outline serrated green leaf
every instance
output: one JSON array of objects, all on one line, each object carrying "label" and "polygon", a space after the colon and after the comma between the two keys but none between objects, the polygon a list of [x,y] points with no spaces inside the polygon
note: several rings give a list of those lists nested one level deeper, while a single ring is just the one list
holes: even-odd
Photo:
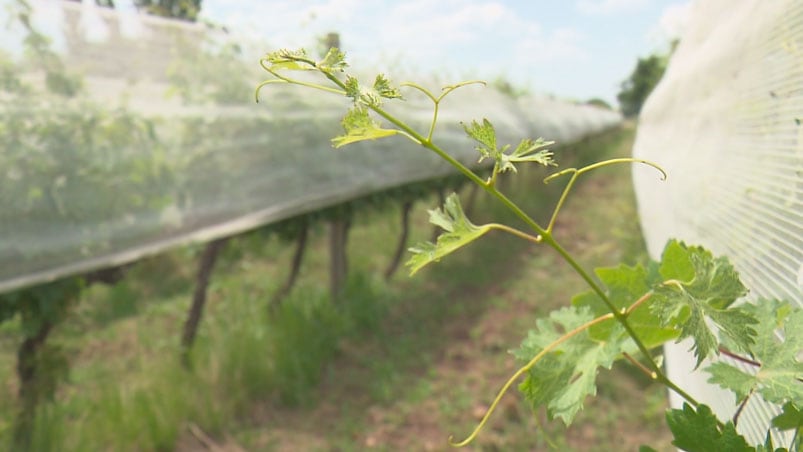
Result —
[{"label": "serrated green leaf", "polygon": [[501,159],[501,153],[497,147],[496,142],[496,136],[494,126],[487,119],[483,119],[482,125],[474,120],[469,125],[461,124],[469,137],[475,140],[479,144],[475,148],[481,155],[480,161],[486,158],[491,158],[497,161]]},{"label": "serrated green leaf", "polygon": [[681,449],[688,452],[711,452],[715,451],[744,452],[755,451],[736,430],[732,422],[727,422],[721,432],[718,427],[716,418],[709,407],[705,405],[698,405],[696,412],[689,404],[684,404],[683,408],[669,410],[666,415],[668,425],[674,437],[672,444]]},{"label": "serrated green leaf", "polygon": [[263,59],[269,63],[272,70],[290,70],[305,71],[316,70],[313,66],[309,64],[309,57],[304,49],[291,50],[285,49],[280,49],[280,50],[273,52],[267,54]]},{"label": "serrated green leaf", "polygon": [[[609,369],[627,346],[619,331],[613,330],[610,340],[602,341],[594,340],[586,329],[559,345],[531,368],[526,378],[519,388],[534,408],[545,406],[550,419],[561,418],[567,426],[572,422],[587,396],[597,394],[595,381],[600,367]],[[536,329],[528,332],[528,336],[517,350],[511,352],[521,361],[528,362],[548,346],[567,333],[596,318],[587,307],[570,306],[552,312],[548,318],[536,320]]]},{"label": "serrated green leaf", "polygon": [[802,410],[791,402],[788,402],[783,405],[781,414],[772,419],[772,425],[781,430],[799,429],[803,428],[803,410]]},{"label": "serrated green leaf", "polygon": [[331,140],[335,148],[338,148],[348,144],[368,140],[373,140],[394,135],[400,132],[394,129],[382,129],[379,124],[371,118],[367,109],[361,106],[355,106],[347,113],[342,122],[345,134],[334,138]]},{"label": "serrated green leaf", "polygon": [[355,77],[347,76],[344,83],[345,85],[346,96],[352,98],[355,104],[372,107],[381,107],[383,99],[403,99],[400,90],[392,86],[387,78],[380,73],[376,78],[372,87],[368,88],[361,85]]},{"label": "serrated green leaf", "polygon": [[487,158],[493,159],[495,163],[495,171],[502,172],[512,171],[517,172],[514,163],[527,162],[534,162],[546,166],[557,166],[552,158],[553,152],[543,148],[554,143],[546,141],[541,138],[535,140],[523,139],[515,149],[507,155],[506,151],[510,148],[510,144],[498,148],[495,129],[491,122],[484,118],[481,124],[474,120],[468,125],[462,124],[467,135],[479,144],[474,148],[480,153],[480,162]]},{"label": "serrated green leaf", "polygon": [[488,225],[478,226],[471,223],[465,215],[457,195],[453,193],[446,198],[443,210],[439,209],[429,210],[430,222],[447,231],[439,236],[435,244],[428,242],[421,243],[409,249],[413,254],[406,264],[410,269],[411,276],[430,263],[439,261],[443,257],[459,249],[480,237],[491,229]]},{"label": "serrated green leaf", "polygon": [[377,74],[373,87],[373,88],[381,97],[389,99],[402,99],[403,97],[399,89],[395,87],[391,86],[390,81],[382,74]]},{"label": "serrated green leaf", "polygon": [[557,166],[556,162],[552,159],[553,153],[549,150],[542,148],[554,144],[554,141],[545,141],[542,137],[536,140],[528,139],[523,139],[515,149],[509,154],[502,153],[501,157],[500,172],[512,171],[517,172],[514,163],[527,162],[532,162],[540,164],[544,166]]},{"label": "serrated green leaf", "polygon": [[781,405],[789,401],[798,406],[803,406],[803,363],[799,359],[798,355],[803,348],[803,331],[800,327],[803,323],[803,310],[788,303],[775,300],[758,300],[755,304],[745,305],[744,310],[758,320],[756,341],[750,348],[752,359],[761,364],[754,376],[724,362],[714,363],[706,369],[711,375],[709,381],[734,392],[739,400],[743,400],[754,389],[767,401]]},{"label": "serrated green leaf", "polygon": [[738,401],[744,400],[751,392],[754,387],[755,380],[752,375],[747,374],[736,368],[726,363],[719,361],[712,364],[704,369],[711,374],[708,383],[718,384],[724,388],[733,391]]},{"label": "serrated green leaf", "polygon": [[712,307],[723,309],[729,306],[747,293],[747,289],[742,283],[737,272],[726,257],[715,257],[705,248],[698,246],[687,246],[683,243],[675,240],[670,240],[665,248],[659,271],[664,280],[675,280],[681,283]]},{"label": "serrated green leaf", "polygon": [[741,282],[737,272],[725,257],[714,258],[710,252],[701,247],[687,246],[681,242],[670,240],[665,248],[659,270],[664,282],[655,288],[655,302],[651,306],[654,313],[663,320],[664,325],[680,328],[678,341],[688,337],[694,338],[693,348],[698,367],[706,357],[717,352],[719,342],[706,320],[711,321],[739,347],[746,350],[753,343],[756,333],[753,327],[756,322],[755,318],[740,307],[728,307],[737,299],[746,294],[747,290]]},{"label": "serrated green leaf", "polygon": [[359,82],[355,77],[348,75],[344,83],[345,85],[346,96],[352,98],[356,103],[360,96],[361,90]]},{"label": "serrated green leaf", "polygon": [[329,50],[323,59],[318,64],[320,69],[325,72],[343,72],[348,65],[346,61],[346,54],[339,49],[334,47],[329,49]]},{"label": "serrated green leaf", "polygon": [[[606,287],[606,294],[614,306],[618,309],[628,308],[635,302],[650,291],[654,277],[641,265],[633,266],[621,265],[617,267],[605,267],[595,269],[596,274]],[[648,348],[653,348],[678,337],[679,332],[676,328],[664,326],[660,318],[655,315],[649,307],[656,301],[650,299],[641,305],[628,316],[628,323]],[[576,306],[586,306],[590,308],[596,317],[608,313],[608,308],[594,291],[588,291],[573,298],[572,303]],[[594,339],[601,340],[606,340],[610,337],[613,327],[619,324],[614,318],[592,327],[589,332]]]}]

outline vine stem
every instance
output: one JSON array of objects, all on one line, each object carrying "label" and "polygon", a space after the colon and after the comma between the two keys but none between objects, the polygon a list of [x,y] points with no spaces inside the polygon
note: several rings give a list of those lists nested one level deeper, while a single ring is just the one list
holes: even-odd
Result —
[{"label": "vine stem", "polygon": [[534,243],[541,243],[542,239],[541,236],[534,236],[505,225],[496,223],[491,223],[484,225],[486,227],[503,231],[511,234],[515,236]]},{"label": "vine stem", "polygon": [[755,367],[760,367],[763,365],[758,362],[744,357],[732,352],[723,346],[719,346],[718,351],[722,354],[727,356],[733,359]]},{"label": "vine stem", "polygon": [[613,318],[613,313],[608,313],[583,324],[570,331],[548,345],[542,350],[526,364],[518,369],[507,381],[500,390],[492,403],[480,422],[468,437],[462,441],[458,442],[454,442],[454,436],[449,437],[449,444],[454,447],[462,447],[470,443],[478,434],[487,422],[491,415],[502,398],[516,380],[531,369],[536,364],[548,353],[567,340],[595,325],[602,322]]},{"label": "vine stem", "polygon": [[646,359],[652,371],[656,372],[656,380],[663,384],[679,395],[695,408],[699,405],[699,402],[668,378],[664,373],[660,367],[656,364],[648,350],[627,321],[627,310],[622,311],[616,308],[602,289],[568,252],[554,239],[551,233],[548,233],[543,236],[543,241],[549,245],[560,254],[602,300],[609,309],[616,320],[620,323],[636,345],[639,350]]},{"label": "vine stem", "polygon": [[[421,145],[433,151],[453,166],[460,172],[495,197],[518,217],[534,230],[541,238],[541,242],[545,243],[555,250],[575,271],[600,298],[614,317],[623,327],[647,361],[650,367],[656,374],[656,380],[678,394],[695,408],[699,405],[698,401],[668,378],[654,360],[646,347],[627,320],[627,312],[618,310],[602,288],[591,276],[553,236],[551,232],[543,228],[494,186],[484,181],[467,167],[404,123],[377,106],[371,106],[372,110],[413,137]],[[602,166],[603,162],[583,168],[588,170]],[[557,172],[554,176],[561,174]]]},{"label": "vine stem", "polygon": [[624,163],[641,163],[652,167],[658,170],[661,174],[661,180],[666,180],[667,174],[661,167],[654,163],[643,159],[626,157],[622,158],[611,159],[591,164],[579,169],[575,168],[568,168],[553,174],[545,178],[544,183],[546,184],[553,180],[566,174],[573,174],[565,187],[554,210],[549,223],[547,227],[547,231],[551,232],[557,219],[558,214],[565,202],[569,193],[573,187],[575,182],[580,175],[586,172],[609,165]]},{"label": "vine stem", "polygon": [[[610,311],[610,315],[620,323],[646,359],[650,367],[657,375],[656,380],[675,392],[696,408],[700,403],[670,380],[655,362],[644,344],[627,321],[628,310],[618,310],[602,288],[574,258],[552,235],[552,229],[559,210],[564,204],[571,186],[566,187],[554,211],[549,226],[545,229],[529,216],[518,206],[497,189],[493,183],[493,176],[488,183],[466,166],[432,142],[431,135],[435,126],[430,127],[430,137],[425,137],[402,121],[387,112],[377,104],[369,102],[365,104],[373,111],[397,127],[410,139],[435,153],[465,176],[496,198],[507,208],[536,232],[538,237],[556,251],[576,272],[600,298]],[[610,164],[629,162],[640,162],[654,167],[660,171],[665,180],[667,174],[654,163],[640,159],[622,158],[599,162],[580,169],[570,168],[551,175],[543,181],[548,182],[564,174],[573,173],[570,186],[579,174]],[[330,89],[326,91],[344,94],[347,90],[345,85],[331,70],[322,67],[315,62],[304,58],[297,58],[297,60],[313,67],[343,91]],[[313,88],[320,89],[320,85],[314,85],[280,76],[272,70],[265,68],[272,74],[289,83],[295,83]],[[436,105],[446,94],[463,85],[455,85],[451,89],[447,90],[435,101]],[[431,97],[435,97],[427,90],[414,84],[409,84]]]}]

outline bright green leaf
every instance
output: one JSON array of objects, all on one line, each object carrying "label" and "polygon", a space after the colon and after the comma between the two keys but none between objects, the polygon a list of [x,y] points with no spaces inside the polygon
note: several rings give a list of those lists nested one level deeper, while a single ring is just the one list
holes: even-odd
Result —
[{"label": "bright green leaf", "polygon": [[356,104],[365,106],[376,107],[381,107],[383,99],[403,99],[400,90],[392,86],[387,78],[380,73],[376,78],[372,87],[368,88],[361,86],[357,79],[352,76],[347,76],[345,82],[346,96],[352,98]]},{"label": "bright green leaf", "polygon": [[552,160],[553,152],[543,148],[554,143],[546,141],[541,138],[534,140],[524,138],[510,154],[505,153],[511,147],[507,144],[501,148],[497,147],[496,133],[494,127],[490,121],[484,118],[481,124],[473,120],[470,125],[462,124],[467,135],[479,144],[474,148],[481,154],[479,161],[489,158],[495,161],[495,172],[516,171],[514,163],[525,162],[532,162],[547,166],[554,166],[557,164]]},{"label": "bright green leaf", "polygon": [[[526,378],[519,388],[534,408],[546,406],[548,416],[552,419],[560,417],[567,426],[572,422],[587,396],[596,394],[596,378],[600,367],[610,369],[613,363],[627,347],[627,341],[618,329],[613,329],[610,339],[601,341],[593,339],[586,329],[559,345],[531,368]],[[552,312],[548,318],[536,320],[536,329],[529,331],[528,336],[522,343],[519,349],[512,352],[520,361],[528,362],[544,349],[567,333],[596,318],[587,307],[571,306]]]},{"label": "bright green leaf", "polygon": [[712,375],[707,382],[711,383],[718,384],[724,388],[728,389],[734,392],[738,401],[744,400],[751,392],[755,385],[755,381],[754,377],[724,362],[720,361],[712,364],[704,369]]},{"label": "bright green leaf", "polygon": [[367,109],[361,106],[355,106],[347,113],[342,122],[345,134],[332,139],[333,146],[338,148],[348,144],[368,140],[372,140],[391,136],[399,133],[399,131],[394,129],[382,129],[379,124],[371,118]]},{"label": "bright green leaf", "polygon": [[732,422],[728,422],[721,432],[718,427],[716,418],[709,407],[705,405],[698,405],[696,412],[689,404],[684,404],[683,409],[673,409],[667,412],[667,423],[674,437],[673,445],[687,452],[711,452],[715,451],[744,452],[755,451],[736,430]]},{"label": "bright green leaf", "polygon": [[654,313],[663,320],[664,325],[678,327],[680,331],[679,340],[689,337],[694,339],[693,349],[697,360],[697,367],[709,355],[717,353],[719,342],[707,322],[711,321],[739,347],[746,350],[753,343],[756,333],[753,327],[756,322],[754,317],[740,307],[728,307],[737,299],[746,294],[747,290],[741,282],[737,272],[725,257],[714,258],[710,252],[701,247],[689,247],[681,242],[671,240],[665,248],[659,270],[664,282],[655,288],[655,301],[651,306]]},{"label": "bright green leaf", "polygon": [[358,101],[360,96],[361,90],[359,82],[355,77],[348,75],[344,83],[345,84],[346,96],[352,98],[356,102]]},{"label": "bright green leaf", "polygon": [[330,48],[324,58],[318,64],[320,69],[325,72],[343,72],[348,65],[345,59],[346,57],[345,53],[337,48]]},{"label": "bright green leaf", "polygon": [[781,405],[789,401],[798,406],[803,406],[803,363],[799,359],[798,355],[803,348],[803,310],[792,306],[788,303],[775,300],[759,300],[754,304],[745,305],[743,309],[759,321],[756,327],[758,334],[750,349],[753,360],[761,364],[754,375],[747,373],[722,361],[713,364],[706,369],[711,375],[709,382],[717,384],[736,393],[738,399],[743,400],[750,392],[756,390],[767,401]]},{"label": "bright green leaf", "polygon": [[659,271],[664,280],[676,280],[693,292],[708,305],[720,309],[726,308],[747,293],[747,289],[741,282],[738,273],[725,256],[716,258],[705,248],[697,246],[687,246],[683,243],[671,239],[666,246],[663,254]]},{"label": "bright green leaf", "polygon": [[268,62],[271,70],[294,70],[307,71],[315,69],[305,50],[301,49],[295,50],[282,49],[277,51],[269,53],[262,59]]},{"label": "bright green leaf", "polygon": [[[596,274],[606,287],[606,294],[613,305],[618,309],[626,309],[639,299],[650,291],[652,277],[643,266],[639,265],[632,267],[624,265],[616,267],[607,267],[595,269]],[[679,331],[672,327],[664,326],[659,318],[651,311],[650,307],[655,301],[651,299],[642,304],[628,316],[628,323],[648,348],[654,348],[669,340],[677,338]],[[572,303],[576,306],[588,306],[597,317],[609,312],[608,308],[594,291],[588,291],[573,298]],[[619,323],[612,319],[594,326],[589,331],[592,337],[598,340],[605,340],[610,337],[612,330]]]},{"label": "bright green leaf", "polygon": [[479,145],[475,148],[481,155],[480,161],[486,158],[491,158],[497,161],[501,160],[501,153],[497,147],[496,142],[496,136],[494,126],[487,119],[483,119],[482,125],[476,121],[472,121],[470,125],[462,124],[464,129],[468,136],[476,141]]},{"label": "bright green leaf", "polygon": [[409,249],[414,254],[406,264],[410,269],[411,276],[430,263],[439,261],[443,257],[459,249],[480,237],[491,229],[488,225],[478,226],[471,223],[465,215],[457,195],[453,193],[446,199],[443,210],[439,209],[429,210],[430,222],[447,231],[439,236],[435,244],[428,242],[421,243]]},{"label": "bright green leaf", "polygon": [[399,89],[395,87],[391,86],[389,80],[382,74],[376,75],[376,78],[373,87],[374,91],[376,91],[378,95],[384,98],[391,99],[401,99],[403,98]]},{"label": "bright green leaf", "polygon": [[525,162],[532,162],[540,164],[544,166],[557,166],[553,159],[553,152],[542,148],[554,144],[554,141],[546,141],[542,138],[538,138],[537,140],[523,139],[511,154],[501,153],[501,159],[500,172],[510,171],[517,172],[514,163]]},{"label": "bright green leaf", "polygon": [[803,411],[792,403],[788,401],[782,408],[782,412],[772,420],[772,425],[780,430],[803,429]]}]

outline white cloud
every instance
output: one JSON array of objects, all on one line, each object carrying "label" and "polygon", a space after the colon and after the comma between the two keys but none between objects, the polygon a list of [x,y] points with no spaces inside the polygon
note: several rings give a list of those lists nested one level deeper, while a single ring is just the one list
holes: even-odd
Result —
[{"label": "white cloud", "polygon": [[656,45],[665,45],[675,39],[680,38],[685,31],[688,25],[691,8],[691,1],[685,1],[685,2],[668,5],[662,12],[658,23],[651,28],[647,36],[648,41]]},{"label": "white cloud", "polygon": [[564,61],[585,57],[581,45],[585,36],[573,29],[546,29],[534,19],[524,17],[500,0],[410,0],[403,2],[390,1],[340,0],[251,2],[244,0],[204,0],[204,15],[225,23],[242,32],[250,22],[251,35],[259,35],[272,46],[295,47],[314,45],[316,37],[331,31],[339,32],[344,47],[355,66],[376,70],[399,69],[417,69],[440,72],[447,70],[453,73],[471,72],[472,76],[485,77],[525,66],[533,62]]},{"label": "white cloud", "polygon": [[581,46],[582,42],[585,38],[584,34],[573,28],[561,28],[552,31],[547,34],[539,33],[531,36],[523,40],[519,45],[520,53],[523,54],[528,61],[539,63],[573,60],[584,60],[588,57],[588,53]]},{"label": "white cloud", "polygon": [[604,14],[623,13],[636,11],[641,9],[649,4],[649,0],[578,0],[575,6],[578,11],[585,14]]}]

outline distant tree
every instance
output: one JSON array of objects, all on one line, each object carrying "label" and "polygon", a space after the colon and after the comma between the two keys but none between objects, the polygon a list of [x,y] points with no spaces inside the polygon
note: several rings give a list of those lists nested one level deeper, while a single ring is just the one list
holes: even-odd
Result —
[{"label": "distant tree", "polygon": [[619,102],[622,113],[626,116],[630,117],[638,115],[645,100],[663,76],[668,58],[669,57],[655,54],[645,58],[639,58],[635,68],[627,80],[622,82],[620,91],[617,97]]},{"label": "distant tree", "polygon": [[[142,9],[153,15],[190,21],[195,21],[200,11],[202,0],[134,0],[134,4],[137,8]],[[115,0],[94,0],[97,5],[111,8],[115,8]],[[72,1],[81,1],[79,0],[69,0]]]},{"label": "distant tree", "polygon": [[134,3],[137,7],[145,9],[148,13],[164,17],[175,18],[190,21],[195,21],[200,11],[202,0],[134,0]]},{"label": "distant tree", "polygon": [[340,35],[336,32],[330,32],[325,35],[318,37],[317,49],[318,53],[321,58],[325,57],[331,48],[337,48],[343,50],[341,46]]},{"label": "distant tree", "polygon": [[606,109],[611,110],[613,109],[611,105],[609,103],[602,99],[598,98],[593,98],[585,102],[587,105],[591,105],[602,108]]}]

